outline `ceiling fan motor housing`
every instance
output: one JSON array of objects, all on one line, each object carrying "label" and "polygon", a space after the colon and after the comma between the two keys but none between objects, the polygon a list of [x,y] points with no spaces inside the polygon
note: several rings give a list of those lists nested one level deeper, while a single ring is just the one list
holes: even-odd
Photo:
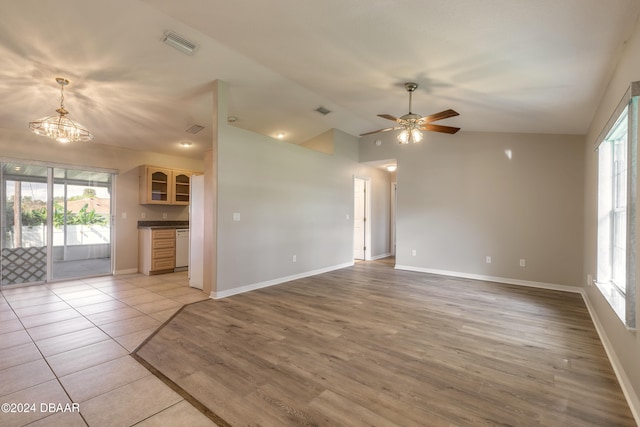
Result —
[{"label": "ceiling fan motor housing", "polygon": [[405,89],[410,92],[412,92],[416,90],[418,86],[418,84],[413,82],[408,82],[404,84]]}]

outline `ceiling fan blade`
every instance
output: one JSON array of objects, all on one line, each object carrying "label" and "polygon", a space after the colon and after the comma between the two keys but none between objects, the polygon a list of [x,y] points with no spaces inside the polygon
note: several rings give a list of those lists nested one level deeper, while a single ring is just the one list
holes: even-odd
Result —
[{"label": "ceiling fan blade", "polygon": [[377,116],[379,117],[394,121],[397,121],[397,118],[391,115],[387,114],[381,114]]},{"label": "ceiling fan blade", "polygon": [[361,134],[359,135],[362,136],[363,136],[377,133],[390,131],[393,130],[399,129],[402,127],[393,127],[389,128],[386,128],[373,131]]},{"label": "ceiling fan blade", "polygon": [[456,127],[445,126],[433,124],[425,124],[419,129],[423,130],[439,132],[451,134],[454,134],[460,130],[460,128]]},{"label": "ceiling fan blade", "polygon": [[451,117],[457,116],[460,114],[455,111],[451,109],[449,109],[441,112],[426,116],[422,118],[422,123],[428,123],[444,119]]}]

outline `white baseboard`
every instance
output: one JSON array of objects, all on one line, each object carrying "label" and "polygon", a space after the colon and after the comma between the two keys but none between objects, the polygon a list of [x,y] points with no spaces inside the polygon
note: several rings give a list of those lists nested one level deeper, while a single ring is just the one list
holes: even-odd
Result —
[{"label": "white baseboard", "polygon": [[449,276],[478,280],[524,286],[576,293],[582,293],[582,288],[575,286],[570,286],[547,283],[542,282],[530,281],[500,277],[475,274],[450,271],[401,265],[396,265],[395,269]]},{"label": "white baseboard", "polygon": [[120,275],[133,274],[138,273],[138,269],[136,268],[132,268],[128,269],[118,270],[114,271],[114,275]]},{"label": "white baseboard", "polygon": [[370,260],[376,260],[386,258],[391,256],[391,253],[387,253],[383,254],[377,255],[371,257]]},{"label": "white baseboard", "polygon": [[355,265],[353,261],[350,262],[309,271],[289,276],[283,277],[261,282],[243,286],[219,292],[211,292],[210,297],[214,299],[220,299],[234,295],[251,291],[299,279],[336,270],[352,266]]},{"label": "white baseboard", "polygon": [[636,424],[640,425],[640,398],[635,391],[632,383],[626,374],[618,357],[612,345],[607,336],[587,293],[581,289],[581,293],[599,337],[604,347],[609,360],[611,363],[616,376],[635,420]]}]

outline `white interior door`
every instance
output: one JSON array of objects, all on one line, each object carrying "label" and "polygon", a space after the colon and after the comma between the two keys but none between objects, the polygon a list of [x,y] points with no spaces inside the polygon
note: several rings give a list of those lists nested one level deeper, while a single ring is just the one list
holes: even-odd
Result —
[{"label": "white interior door", "polygon": [[354,180],[354,259],[364,260],[366,251],[366,193],[366,182],[364,179],[356,178]]},{"label": "white interior door", "polygon": [[397,183],[393,182],[391,185],[391,214],[390,245],[390,252],[392,256],[396,256],[396,219],[397,197]]}]

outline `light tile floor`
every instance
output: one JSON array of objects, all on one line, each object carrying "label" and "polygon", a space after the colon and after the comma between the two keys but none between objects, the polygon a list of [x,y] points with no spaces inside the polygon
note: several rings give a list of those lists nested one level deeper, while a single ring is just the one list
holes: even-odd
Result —
[{"label": "light tile floor", "polygon": [[[4,405],[0,414],[1,426],[163,426],[167,425],[216,426],[212,422],[128,355],[184,304],[207,299],[207,294],[188,286],[187,272],[155,276],[133,275],[103,277],[2,290],[0,298],[0,403],[16,404],[11,408],[22,412],[7,412]],[[79,404],[79,413],[73,410],[73,403]],[[72,412],[55,411],[66,407]]]}]

